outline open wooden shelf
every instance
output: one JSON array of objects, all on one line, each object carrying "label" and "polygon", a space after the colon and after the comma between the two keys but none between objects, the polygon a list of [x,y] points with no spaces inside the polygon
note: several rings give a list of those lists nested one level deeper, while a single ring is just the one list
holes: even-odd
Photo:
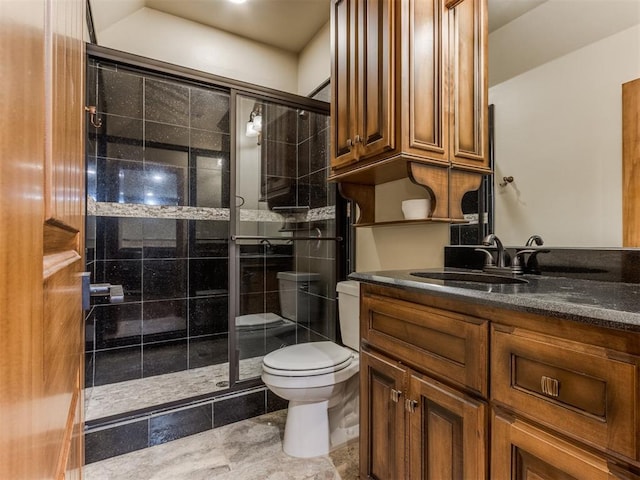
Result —
[{"label": "open wooden shelf", "polygon": [[338,184],[339,192],[343,197],[356,203],[359,208],[359,216],[353,225],[357,227],[361,226],[400,225],[431,222],[466,223],[461,207],[462,198],[465,193],[478,189],[482,180],[483,173],[478,172],[446,168],[440,165],[432,165],[420,162],[406,162],[408,178],[414,183],[421,186],[428,192],[431,206],[430,217],[425,219],[376,222],[375,217],[375,184],[352,183],[351,181],[343,181]]},{"label": "open wooden shelf", "polygon": [[390,226],[413,225],[417,224],[440,223],[461,224],[468,223],[468,221],[464,220],[445,218],[425,218],[427,219],[404,220],[384,221],[380,222],[362,223],[355,224],[354,227],[369,227]]}]

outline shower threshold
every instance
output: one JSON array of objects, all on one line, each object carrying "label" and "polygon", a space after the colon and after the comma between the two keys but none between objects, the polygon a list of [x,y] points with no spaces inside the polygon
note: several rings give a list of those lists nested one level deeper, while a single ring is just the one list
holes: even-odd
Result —
[{"label": "shower threshold", "polygon": [[[85,389],[85,421],[90,421],[102,418],[147,408],[169,402],[181,400],[222,390],[228,388],[229,363],[223,363],[209,366],[139,379],[93,387]],[[239,378],[243,380],[259,377],[261,373],[262,356],[240,360]]]}]

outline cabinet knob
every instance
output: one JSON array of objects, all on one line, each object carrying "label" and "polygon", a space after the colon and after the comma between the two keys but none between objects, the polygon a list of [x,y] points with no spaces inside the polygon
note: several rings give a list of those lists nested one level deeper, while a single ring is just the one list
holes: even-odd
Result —
[{"label": "cabinet knob", "polygon": [[407,399],[405,405],[406,410],[411,413],[414,413],[418,403],[417,401],[411,399]]},{"label": "cabinet knob", "polygon": [[558,380],[547,376],[541,376],[541,388],[543,393],[548,396],[553,397],[559,397],[559,387],[560,385]]},{"label": "cabinet knob", "polygon": [[401,391],[395,390],[396,389],[391,389],[391,399],[394,403],[398,403],[401,395]]}]

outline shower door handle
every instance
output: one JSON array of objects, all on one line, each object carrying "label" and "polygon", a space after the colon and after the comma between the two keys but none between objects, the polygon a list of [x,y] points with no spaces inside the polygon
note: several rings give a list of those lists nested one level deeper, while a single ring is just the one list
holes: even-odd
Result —
[{"label": "shower door handle", "polygon": [[124,300],[124,294],[122,285],[114,285],[107,283],[102,283],[98,284],[90,284],[89,288],[89,292],[91,297],[105,297],[109,299],[109,303],[122,303]]}]

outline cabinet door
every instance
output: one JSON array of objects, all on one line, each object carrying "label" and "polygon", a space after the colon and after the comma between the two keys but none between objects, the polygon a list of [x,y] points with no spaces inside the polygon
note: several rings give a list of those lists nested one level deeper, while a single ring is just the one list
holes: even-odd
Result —
[{"label": "cabinet door", "polygon": [[373,353],[361,351],[360,360],[360,479],[395,480],[404,478],[404,462],[405,436],[403,398],[406,371],[400,365]]},{"label": "cabinet door", "polygon": [[409,452],[410,478],[428,480],[481,479],[486,478],[487,468],[487,417],[485,404],[466,395],[450,388],[428,377],[412,374],[410,378],[410,398],[407,402],[409,412]]},{"label": "cabinet door", "polygon": [[358,53],[359,51],[358,94],[361,101],[359,108],[359,117],[354,141],[357,145],[360,160],[372,157],[395,148],[396,109],[395,100],[395,84],[396,62],[395,46],[396,28],[396,7],[399,3],[392,0],[364,0],[359,5]]},{"label": "cabinet door", "polygon": [[448,71],[447,62],[447,45],[448,41],[447,24],[444,20],[444,0],[411,0],[403,3],[401,35],[403,39],[402,50],[403,77],[408,84],[403,84],[402,108],[404,117],[403,140],[403,149],[407,152],[449,164],[449,84],[446,80]]},{"label": "cabinet door", "polygon": [[487,0],[448,0],[446,4],[448,21],[449,37],[450,74],[452,89],[450,102],[451,114],[450,124],[451,164],[486,169],[488,168],[488,116],[487,57]]},{"label": "cabinet door", "polygon": [[356,0],[334,0],[332,7],[332,39],[333,47],[332,70],[331,132],[331,146],[332,150],[331,163],[333,168],[340,168],[353,163],[356,159],[356,150],[354,142],[357,117],[356,67],[357,55]]},{"label": "cabinet door", "polygon": [[617,478],[634,478],[630,473],[628,477],[622,472],[613,474],[606,460],[558,438],[519,419],[494,414],[492,427],[491,480],[574,480],[578,479],[591,480],[609,480]]}]

